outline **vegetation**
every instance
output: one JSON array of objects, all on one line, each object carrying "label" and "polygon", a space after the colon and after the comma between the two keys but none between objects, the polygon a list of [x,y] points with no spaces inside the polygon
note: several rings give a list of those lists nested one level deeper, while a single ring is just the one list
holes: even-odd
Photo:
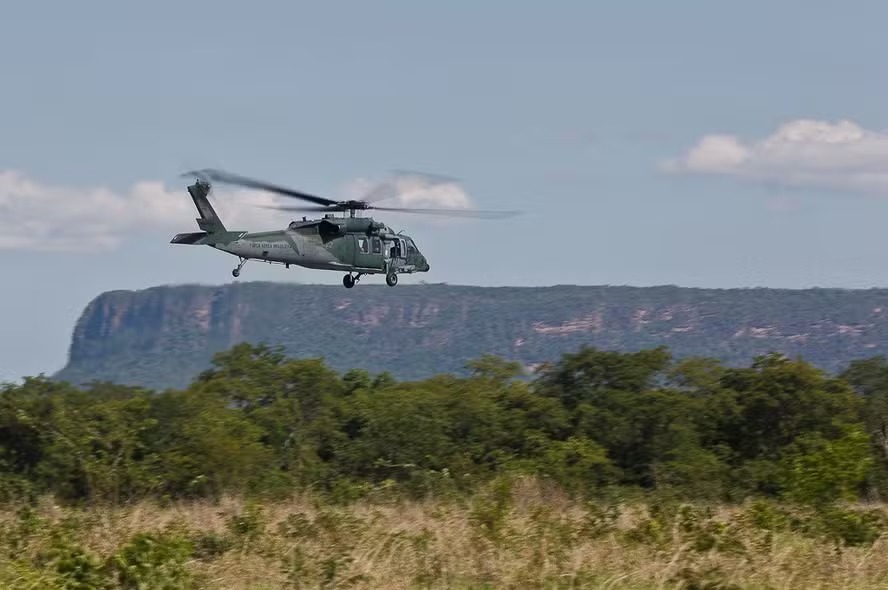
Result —
[{"label": "vegetation", "polygon": [[102,294],[86,307],[74,330],[68,364],[57,377],[76,384],[96,379],[159,389],[184,388],[202,371],[210,367],[212,356],[242,342],[282,345],[289,357],[325,359],[331,368],[341,372],[356,368],[389,372],[400,380],[420,380],[438,373],[465,376],[464,363],[488,353],[532,366],[588,345],[602,349],[631,352],[667,345],[677,359],[707,355],[736,367],[747,366],[755,356],[777,351],[793,358],[800,356],[818,368],[838,373],[853,359],[888,353],[888,289],[853,290],[699,289],[673,287],[571,286],[508,288],[402,284],[392,289],[367,276],[359,289],[347,291],[341,286],[301,285],[247,282],[221,286],[166,286],[137,291],[115,291]]},{"label": "vegetation", "polygon": [[664,347],[626,354],[581,347],[526,379],[520,364],[487,355],[469,362],[466,376],[440,375],[420,381],[398,381],[389,374],[352,370],[340,375],[318,359],[289,359],[280,348],[242,344],[216,355],[213,365],[185,389],[160,392],[100,382],[82,388],[39,377],[0,389],[0,585],[10,588],[553,587],[696,588],[885,587],[888,575],[883,545],[888,534],[888,511],[881,502],[888,490],[888,363],[882,356],[853,362],[841,375],[830,375],[804,361],[771,354],[738,369],[704,357],[675,360]]}]

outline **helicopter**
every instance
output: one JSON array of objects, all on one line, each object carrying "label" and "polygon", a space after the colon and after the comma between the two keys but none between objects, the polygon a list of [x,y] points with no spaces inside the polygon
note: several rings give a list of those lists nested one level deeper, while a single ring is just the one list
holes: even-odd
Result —
[{"label": "helicopter", "polygon": [[[353,288],[364,275],[384,274],[387,286],[393,287],[398,284],[398,275],[429,272],[429,262],[410,236],[394,231],[384,223],[369,217],[361,217],[357,212],[373,210],[462,217],[493,218],[517,215],[518,211],[484,211],[469,209],[437,209],[382,207],[370,204],[388,197],[376,190],[376,199],[336,201],[247,177],[215,169],[205,169],[184,174],[196,178],[187,188],[200,216],[195,220],[201,231],[177,234],[171,240],[171,244],[206,245],[238,257],[240,263],[232,272],[233,277],[238,278],[243,267],[250,259],[275,264],[282,264],[287,268],[293,265],[316,270],[346,271],[341,282],[345,288]],[[286,211],[323,212],[323,217],[291,221],[286,228],[254,232],[228,230],[208,200],[213,182],[262,190],[308,202],[310,206],[274,206],[269,208]]]}]

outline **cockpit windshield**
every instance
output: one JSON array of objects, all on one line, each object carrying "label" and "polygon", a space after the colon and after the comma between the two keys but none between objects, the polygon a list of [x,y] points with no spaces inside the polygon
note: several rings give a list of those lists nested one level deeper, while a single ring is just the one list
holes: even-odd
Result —
[{"label": "cockpit windshield", "polygon": [[407,241],[407,253],[410,254],[415,254],[418,250],[415,245],[412,239],[408,238],[407,237],[406,243]]}]

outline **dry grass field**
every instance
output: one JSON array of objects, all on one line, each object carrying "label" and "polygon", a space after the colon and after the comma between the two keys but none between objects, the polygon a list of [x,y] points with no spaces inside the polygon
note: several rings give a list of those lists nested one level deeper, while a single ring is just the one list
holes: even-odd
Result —
[{"label": "dry grass field", "polygon": [[[529,479],[507,489],[493,486],[466,502],[363,502],[345,506],[323,505],[309,498],[257,504],[230,497],[220,501],[162,505],[142,503],[123,508],[62,508],[47,499],[30,508],[2,512],[0,584],[3,588],[208,588],[234,590],[292,588],[684,588],[694,589],[763,588],[888,588],[888,546],[877,520],[825,525],[813,517],[796,516],[774,504],[753,503],[736,507],[710,508],[672,503],[667,507],[637,503],[618,505],[576,502]],[[888,514],[883,507],[868,507],[873,514]],[[841,529],[845,542],[831,533]]]}]

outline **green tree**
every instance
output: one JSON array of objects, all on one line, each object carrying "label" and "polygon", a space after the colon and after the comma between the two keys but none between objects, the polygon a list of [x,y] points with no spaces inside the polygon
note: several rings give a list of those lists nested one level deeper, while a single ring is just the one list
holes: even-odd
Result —
[{"label": "green tree", "polygon": [[583,494],[593,493],[600,487],[613,483],[617,479],[618,471],[607,456],[606,450],[592,439],[577,437],[571,437],[564,441],[553,441],[549,442],[537,463],[537,473],[553,479],[566,489]]},{"label": "green tree", "polygon": [[466,367],[474,377],[484,377],[496,380],[502,382],[510,381],[519,377],[525,372],[523,366],[520,362],[505,360],[495,355],[487,354],[466,363]]},{"label": "green tree", "polygon": [[843,437],[827,440],[815,433],[809,433],[804,435],[792,445],[792,450],[784,457],[786,481],[784,495],[795,502],[822,507],[839,500],[853,501],[858,497],[860,485],[865,479],[873,465],[873,460],[869,436],[859,427],[848,427]]},{"label": "green tree", "polygon": [[728,369],[721,380],[721,387],[734,398],[726,401],[721,395],[713,399],[716,409],[728,411],[708,412],[713,421],[709,439],[704,441],[708,448],[728,448],[735,485],[750,492],[777,493],[781,490],[781,461],[798,438],[808,434],[815,434],[826,441],[844,437],[848,427],[859,425],[860,400],[844,380],[831,376],[801,360],[791,360],[779,355],[768,355],[756,359],[750,368]]},{"label": "green tree", "polygon": [[319,359],[286,359],[278,349],[242,344],[225,353],[216,356],[213,369],[204,373],[196,385],[200,390],[213,395],[242,410],[245,416],[263,431],[263,443],[274,451],[277,457],[279,469],[306,485],[324,478],[326,469],[324,458],[333,452],[332,446],[337,435],[334,413],[336,402],[344,396],[346,386],[338,375]]},{"label": "green tree", "polygon": [[565,354],[559,362],[542,369],[536,382],[536,388],[541,394],[558,398],[571,411],[583,402],[594,404],[602,396],[614,391],[639,393],[650,389],[669,367],[671,362],[671,355],[665,346],[633,353],[605,351],[583,346],[578,352]]},{"label": "green tree", "polygon": [[888,360],[882,355],[852,362],[841,376],[851,385],[862,399],[862,420],[872,440],[878,463],[877,467],[872,470],[868,490],[871,496],[875,493],[884,498],[888,493]]},{"label": "green tree", "polygon": [[150,393],[103,385],[95,391],[89,390],[51,398],[52,410],[51,418],[40,426],[43,435],[45,455],[39,467],[40,476],[66,498],[108,501],[116,503],[143,496],[152,491],[157,480],[159,457],[151,447],[152,432],[158,423],[150,416]]},{"label": "green tree", "polygon": [[174,496],[204,496],[219,497],[225,492],[246,492],[278,469],[273,450],[263,443],[265,432],[238,410],[230,407],[219,397],[195,387],[185,392],[167,392],[153,399],[152,416],[157,424],[152,441],[157,454],[162,458],[162,475],[157,482],[158,492]]},{"label": "green tree", "polygon": [[883,460],[888,464],[888,360],[883,356],[879,356],[852,362],[846,370],[840,375],[863,397],[863,405],[862,414],[867,429],[880,451]]}]

